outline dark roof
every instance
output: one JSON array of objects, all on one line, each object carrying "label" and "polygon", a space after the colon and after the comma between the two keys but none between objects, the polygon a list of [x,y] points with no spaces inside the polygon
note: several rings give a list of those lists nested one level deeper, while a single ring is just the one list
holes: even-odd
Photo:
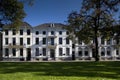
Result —
[{"label": "dark roof", "polygon": [[[24,28],[24,27],[28,28],[32,28],[32,26],[26,22],[23,22],[21,26],[20,27],[20,28]],[[9,29],[10,27],[10,25],[7,25],[2,28],[4,29]]]},{"label": "dark roof", "polygon": [[59,23],[45,23],[46,24],[42,24],[34,27],[34,28],[45,27],[51,27],[52,24],[55,26],[53,27],[61,27],[61,28],[66,26],[66,25]]}]

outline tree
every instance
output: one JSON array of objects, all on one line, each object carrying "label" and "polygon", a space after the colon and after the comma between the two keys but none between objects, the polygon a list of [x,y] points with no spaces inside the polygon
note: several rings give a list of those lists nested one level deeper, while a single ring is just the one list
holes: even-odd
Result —
[{"label": "tree", "polygon": [[76,35],[77,38],[78,36],[79,41],[84,41],[82,42],[88,43],[92,40],[94,40],[95,46],[95,61],[99,61],[98,42],[98,37],[101,36],[107,38],[105,39],[109,39],[111,34],[113,34],[112,29],[111,31],[111,26],[112,28],[114,21],[115,23],[115,19],[113,17],[114,13],[118,11],[119,7],[118,9],[120,2],[120,0],[83,0],[82,5],[80,12],[81,13],[73,12],[70,14],[69,13],[68,20],[68,27],[67,29]]},{"label": "tree", "polygon": [[5,25],[11,24],[9,25],[11,29],[12,28],[19,28],[19,27],[21,24],[23,19],[26,15],[24,9],[24,4],[26,3],[30,5],[32,5],[33,1],[34,0],[26,0],[28,1],[22,0],[0,0],[0,26],[1,24],[0,28],[1,27]]}]

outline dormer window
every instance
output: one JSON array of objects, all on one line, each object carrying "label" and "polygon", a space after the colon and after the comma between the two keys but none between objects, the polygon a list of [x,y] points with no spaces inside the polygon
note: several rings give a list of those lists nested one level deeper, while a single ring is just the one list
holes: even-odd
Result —
[{"label": "dormer window", "polygon": [[39,35],[39,31],[36,31],[36,35]]},{"label": "dormer window", "polygon": [[51,24],[50,27],[54,27],[54,24]]},{"label": "dormer window", "polygon": [[51,35],[54,35],[54,31],[51,31]]}]

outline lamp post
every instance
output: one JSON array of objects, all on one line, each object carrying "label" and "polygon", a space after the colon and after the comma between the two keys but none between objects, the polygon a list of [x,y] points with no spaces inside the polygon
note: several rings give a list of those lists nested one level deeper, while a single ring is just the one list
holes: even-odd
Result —
[{"label": "lamp post", "polygon": [[2,37],[3,25],[1,22],[1,19],[0,22],[0,60],[2,60]]}]

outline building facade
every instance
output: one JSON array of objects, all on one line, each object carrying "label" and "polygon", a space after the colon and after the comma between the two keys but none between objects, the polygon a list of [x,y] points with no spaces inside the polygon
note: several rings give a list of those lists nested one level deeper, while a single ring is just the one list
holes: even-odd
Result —
[{"label": "building facade", "polygon": [[[13,29],[11,29],[11,30],[6,27],[3,32],[3,47],[2,51],[3,53],[3,60],[8,61],[47,61],[56,60],[54,61],[63,60],[90,60],[94,59],[94,51],[95,53],[94,46],[93,42],[92,40],[90,44],[86,44],[82,42],[79,44],[73,44],[73,42],[72,41],[68,39],[69,32],[64,28],[65,26],[65,25],[58,23],[53,24],[49,23],[43,24],[35,27],[31,27],[28,23],[23,23],[23,24],[17,32]],[[116,45],[120,44],[118,43],[120,42],[112,39],[106,41],[106,40],[101,37],[98,38],[99,44],[99,55],[101,60],[119,60],[120,58],[120,47]]]}]

